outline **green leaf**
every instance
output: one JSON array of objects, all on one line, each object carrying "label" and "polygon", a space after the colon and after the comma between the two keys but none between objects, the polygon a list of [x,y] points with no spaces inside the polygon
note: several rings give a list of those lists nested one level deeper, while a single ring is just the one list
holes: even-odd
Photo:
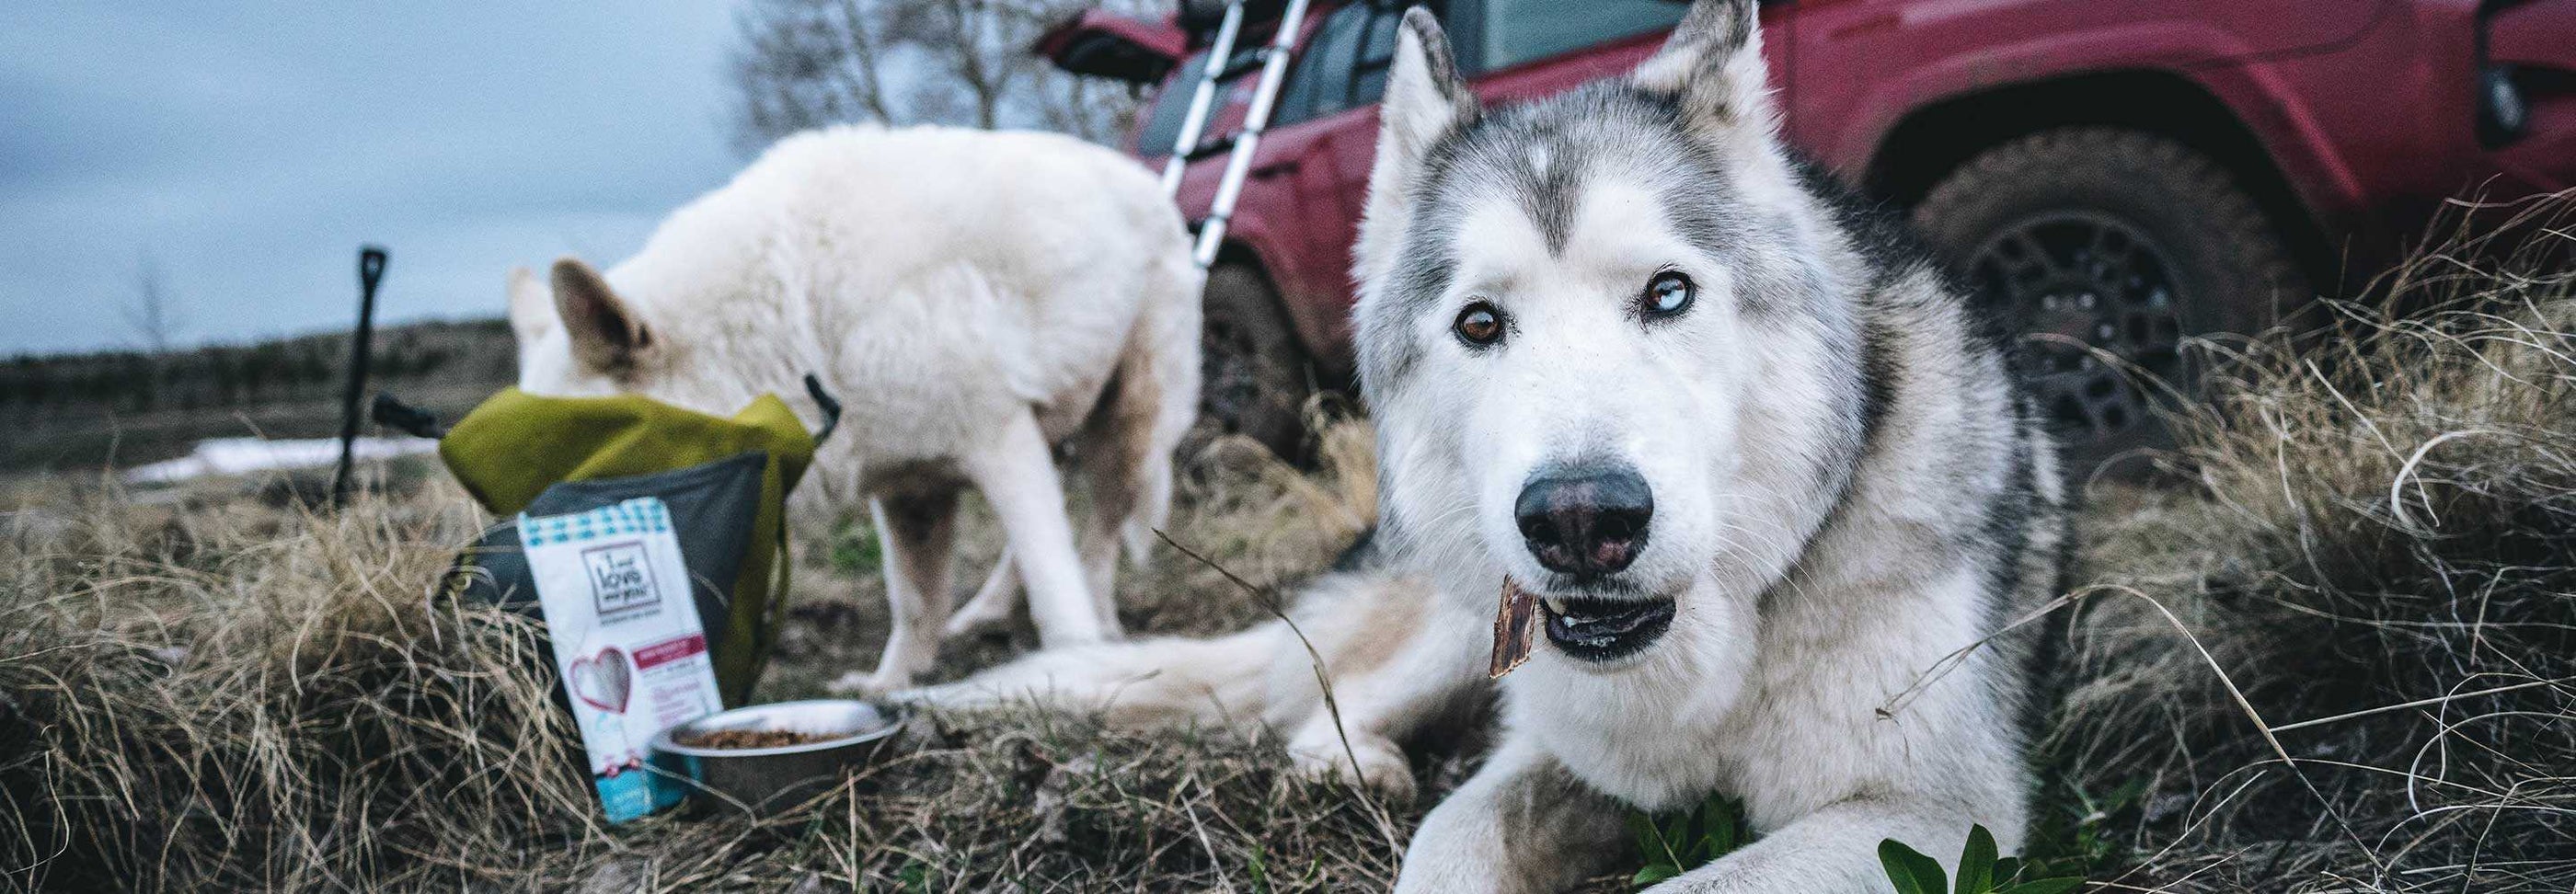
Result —
[{"label": "green leaf", "polygon": [[1995,862],[1992,877],[1999,886],[2003,883],[2011,881],[2018,877],[2024,869],[2021,859],[2013,857],[2001,857]]},{"label": "green leaf", "polygon": [[1947,888],[1945,875],[1936,861],[1893,839],[1884,839],[1879,847],[1879,855],[1884,869],[1899,894],[1945,894]]},{"label": "green leaf", "polygon": [[1689,814],[1684,813],[1675,816],[1659,826],[1663,843],[1676,853],[1687,848],[1697,837],[1694,833],[1692,818]]},{"label": "green leaf", "polygon": [[1682,873],[1678,868],[1668,864],[1657,863],[1649,865],[1640,870],[1632,879],[1632,884],[1640,888],[1644,888],[1678,876]]},{"label": "green leaf", "polygon": [[1640,812],[1631,814],[1630,819],[1631,830],[1637,841],[1639,851],[1650,865],[1680,865],[1680,859],[1671,846],[1670,841],[1650,816]]},{"label": "green leaf", "polygon": [[1998,848],[1989,830],[1980,824],[1973,824],[1958,864],[1954,894],[1990,894],[1995,880],[1994,872]]},{"label": "green leaf", "polygon": [[1708,837],[1714,846],[1710,859],[1732,851],[1744,844],[1739,834],[1741,823],[1741,810],[1733,801],[1721,795],[1712,794],[1702,805],[1703,824],[1708,831]]},{"label": "green leaf", "polygon": [[1640,885],[1677,876],[1720,858],[1749,842],[1751,836],[1744,822],[1741,804],[1726,796],[1714,794],[1700,802],[1677,811],[1659,816],[1639,811],[1627,815],[1628,829],[1646,868],[1639,873]]},{"label": "green leaf", "polygon": [[2084,879],[2075,877],[2059,877],[2022,882],[1999,890],[1996,894],[2064,894],[2075,890],[2084,884]]}]

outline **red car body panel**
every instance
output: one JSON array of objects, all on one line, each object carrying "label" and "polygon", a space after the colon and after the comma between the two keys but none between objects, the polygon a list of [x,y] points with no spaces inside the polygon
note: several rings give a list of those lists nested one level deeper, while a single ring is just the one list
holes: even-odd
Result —
[{"label": "red car body panel", "polygon": [[2557,0],[2550,2],[2528,2],[2498,10],[2488,24],[2490,60],[2533,73],[2524,95],[2531,105],[2528,135],[2496,152],[2495,165],[2516,184],[2528,190],[2554,192],[2576,187],[2576,142],[2576,2]]},{"label": "red car body panel", "polygon": [[[2398,4],[2393,0],[2322,0],[2310,3],[2117,3],[2080,0],[2001,2],[1894,0],[1802,0],[1797,6],[1796,80],[1788,123],[1789,139],[1846,176],[1871,170],[1895,126],[1920,109],[1957,98],[2018,86],[2113,72],[2152,72],[2179,78],[2219,101],[2250,132],[2315,225],[2340,252],[2369,267],[2387,261],[2403,232],[2421,225],[2441,199],[2474,185],[2484,174],[2464,156],[2477,151],[2472,109],[2471,2]],[[2390,118],[2391,108],[2417,111],[2411,120]]]},{"label": "red car body panel", "polygon": [[[2021,88],[2139,75],[2182,86],[2220,108],[2261,157],[2237,164],[2240,181],[2275,187],[2291,206],[2272,210],[2283,231],[2305,233],[2323,253],[2319,283],[2354,282],[2399,257],[2407,242],[2453,197],[2514,198],[2576,186],[2576,0],[2301,0],[1787,0],[1763,6],[1764,37],[1789,142],[1853,182],[1866,185],[1909,151],[1895,142],[1903,126],[1930,110]],[[1327,375],[1349,371],[1350,254],[1377,135],[1374,104],[1274,127],[1264,139],[1229,237],[1230,255],[1257,263],[1277,287],[1296,329]],[[1489,104],[1529,100],[1623,73],[1654,51],[1663,35],[1649,33],[1476,75],[1475,86]],[[2489,63],[2511,66],[2530,106],[2521,136],[2495,147],[2480,134],[2480,70]],[[1051,34],[1041,50],[1060,60],[1067,33],[1104,28],[1163,53],[1187,40],[1173,23],[1135,23],[1092,13]],[[1218,158],[1191,166],[1178,199],[1194,216],[1208,207],[1224,162]],[[2032,123],[2122,122],[2134,97],[2107,94],[2075,119]],[[1208,129],[1212,136],[1237,127],[1250,94],[1239,87]],[[1301,47],[1343,3],[1317,0]],[[1130,147],[1158,166],[1169,147]],[[2011,136],[2011,122],[1978,121],[1978,127]],[[1979,114],[2010,117],[2010,105]]]},{"label": "red car body panel", "polygon": [[[1171,67],[1168,61],[1186,56],[1191,49],[1189,36],[1173,24],[1143,22],[1096,9],[1083,11],[1041,35],[1030,51],[1056,62],[1058,66],[1075,74],[1131,81],[1158,81]],[[1163,59],[1159,66],[1142,60]]]}]

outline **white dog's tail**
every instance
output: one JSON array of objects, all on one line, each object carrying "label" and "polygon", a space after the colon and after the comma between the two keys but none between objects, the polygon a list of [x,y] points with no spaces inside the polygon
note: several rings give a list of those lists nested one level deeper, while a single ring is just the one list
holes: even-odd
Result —
[{"label": "white dog's tail", "polygon": [[1133,727],[1199,723],[1241,726],[1260,722],[1267,707],[1269,669],[1287,635],[1285,623],[1274,621],[1231,635],[1209,639],[1168,637],[1040,651],[962,681],[899,693],[896,699],[951,709],[978,709],[1023,704],[1080,712],[1098,712],[1111,724]]}]

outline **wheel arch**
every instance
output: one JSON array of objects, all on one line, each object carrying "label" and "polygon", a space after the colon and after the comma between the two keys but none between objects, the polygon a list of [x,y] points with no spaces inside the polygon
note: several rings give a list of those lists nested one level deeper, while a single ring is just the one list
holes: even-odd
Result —
[{"label": "wheel arch", "polygon": [[2066,126],[2108,126],[2132,128],[2170,138],[2208,155],[2229,171],[2279,230],[2299,267],[2313,283],[2328,283],[2338,263],[2327,236],[2272,154],[2225,102],[2199,84],[2172,72],[2142,69],[2090,73],[2012,85],[1948,98],[1913,110],[1885,133],[1866,167],[1862,183],[1873,193],[1910,207],[1921,200],[1948,175],[1982,151],[2029,134]]},{"label": "wheel arch", "polygon": [[1308,359],[1330,383],[1346,383],[1352,371],[1346,344],[1336,350],[1325,334],[1333,321],[1316,318],[1312,308],[1301,305],[1281,279],[1276,265],[1271,263],[1256,240],[1231,236],[1220,244],[1212,267],[1235,265],[1249,269],[1269,287],[1271,300],[1284,318],[1288,320],[1293,337]]}]

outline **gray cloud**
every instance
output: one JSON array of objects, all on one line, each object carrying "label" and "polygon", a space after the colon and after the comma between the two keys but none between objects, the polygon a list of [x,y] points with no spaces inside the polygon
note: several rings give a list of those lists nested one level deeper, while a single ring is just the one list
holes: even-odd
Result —
[{"label": "gray cloud", "polygon": [[660,0],[587,6],[485,2],[337,5],[258,2],[0,4],[0,271],[0,355],[130,344],[118,310],[134,294],[137,261],[148,252],[181,303],[188,341],[233,340],[346,325],[354,295],[353,250],[364,240],[391,246],[394,266],[381,302],[388,318],[499,314],[504,270],[577,252],[605,264],[632,251],[667,210],[722,182],[739,163],[725,146],[723,56],[733,34],[729,5]]}]

